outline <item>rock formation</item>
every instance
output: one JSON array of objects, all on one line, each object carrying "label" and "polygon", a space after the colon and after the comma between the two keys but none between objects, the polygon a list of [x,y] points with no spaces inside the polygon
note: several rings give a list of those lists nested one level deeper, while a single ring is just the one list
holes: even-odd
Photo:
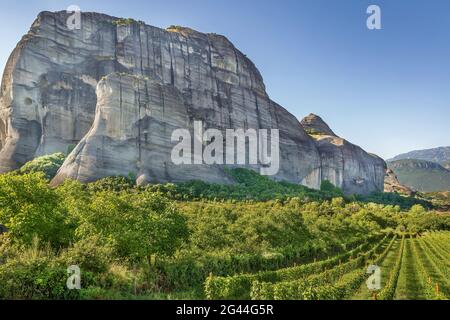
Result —
[{"label": "rock formation", "polygon": [[395,193],[397,193],[408,196],[413,196],[414,194],[413,190],[406,186],[405,186],[399,182],[398,178],[394,171],[390,169],[387,169],[385,178],[384,183],[384,192]]},{"label": "rock formation", "polygon": [[314,140],[320,155],[321,168],[320,173],[320,179],[330,181],[335,185],[342,188],[346,193],[369,193],[375,190],[379,190],[383,188],[385,170],[386,166],[384,160],[374,155],[368,153],[360,148],[337,136],[319,116],[311,114],[300,121],[305,130]]},{"label": "rock formation", "polygon": [[[0,95],[0,172],[12,171],[37,156],[73,149],[52,183],[57,184],[67,178],[92,181],[106,176],[136,174],[139,183],[178,181],[197,179],[222,183],[232,182],[221,165],[192,165],[176,166],[170,162],[170,151],[174,145],[170,140],[172,131],[177,128],[192,129],[194,120],[202,120],[206,128],[214,128],[223,131],[229,128],[280,129],[280,170],[274,178],[318,188],[322,179],[328,179],[348,193],[366,193],[383,189],[384,162],[339,138],[329,131],[327,141],[320,139],[311,131],[309,136],[295,117],[268,97],[261,75],[252,62],[224,37],[216,34],[204,34],[188,28],[174,27],[165,30],[128,19],[121,19],[97,13],[82,13],[80,30],[69,30],[66,23],[69,14],[65,12],[42,12],[12,54],[5,69]],[[256,165],[251,167],[257,169],[263,165]]]}]

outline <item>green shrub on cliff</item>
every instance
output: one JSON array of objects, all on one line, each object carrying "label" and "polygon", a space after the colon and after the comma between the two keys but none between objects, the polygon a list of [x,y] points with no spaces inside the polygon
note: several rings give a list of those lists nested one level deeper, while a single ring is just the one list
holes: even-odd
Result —
[{"label": "green shrub on cliff", "polygon": [[133,23],[137,23],[137,21],[131,18],[122,18],[115,20],[111,23],[117,26],[125,26],[133,24]]}]

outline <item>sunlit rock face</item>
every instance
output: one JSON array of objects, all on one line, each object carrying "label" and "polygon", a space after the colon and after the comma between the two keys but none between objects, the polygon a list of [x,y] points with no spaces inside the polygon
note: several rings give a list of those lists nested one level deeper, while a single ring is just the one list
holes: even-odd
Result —
[{"label": "sunlit rock face", "polygon": [[400,183],[397,176],[393,170],[388,168],[386,171],[386,174],[384,184],[384,191],[387,192],[393,193],[397,193],[408,196],[412,196],[414,195],[414,191],[410,188]]},{"label": "sunlit rock face", "polygon": [[123,176],[136,175],[138,185],[160,182],[176,182],[199,179],[219,183],[233,183],[227,174],[218,166],[195,165],[174,165],[171,160],[171,155],[173,144],[171,140],[171,133],[178,128],[187,128],[191,126],[188,109],[184,104],[181,92],[171,85],[165,85],[160,82],[139,76],[113,73],[101,80],[97,88],[97,109],[93,125],[90,130],[68,157],[51,184],[57,184],[68,178],[75,179],[86,182],[109,176]]},{"label": "sunlit rock face", "polygon": [[[72,151],[53,182],[55,185],[68,178],[86,182],[113,175],[135,174],[139,183],[196,180],[224,183],[232,182],[221,165],[193,165],[175,166],[170,160],[170,150],[176,145],[170,141],[172,131],[178,127],[192,130],[194,121],[201,120],[206,128],[215,128],[223,132],[227,129],[280,129],[280,170],[273,178],[298,183],[317,189],[323,177],[337,176],[331,180],[349,192],[364,193],[379,188],[385,172],[378,176],[378,169],[365,160],[373,157],[358,149],[352,152],[339,152],[332,157],[350,157],[341,171],[329,170],[318,144],[304,129],[295,117],[268,97],[261,75],[252,62],[223,36],[198,32],[188,28],[172,27],[166,30],[97,13],[83,13],[81,17],[81,29],[69,30],[66,22],[69,16],[66,12],[42,12],[11,55],[5,70],[0,95],[0,172],[6,172],[17,168],[37,156],[51,153]],[[350,180],[357,182],[349,185]]]},{"label": "sunlit rock face", "polygon": [[348,194],[356,194],[360,193],[365,194],[377,191],[382,191],[384,187],[384,179],[386,167],[385,161],[375,155],[367,153],[359,147],[337,136],[319,116],[311,114],[301,121],[303,127],[314,140],[319,151],[321,164],[320,179],[329,181],[341,188]]}]

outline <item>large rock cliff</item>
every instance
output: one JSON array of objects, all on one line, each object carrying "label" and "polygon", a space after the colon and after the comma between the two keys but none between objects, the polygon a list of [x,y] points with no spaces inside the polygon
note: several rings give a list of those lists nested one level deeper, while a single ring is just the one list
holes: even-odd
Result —
[{"label": "large rock cliff", "polygon": [[[81,29],[69,30],[66,22],[69,16],[66,12],[42,12],[12,54],[5,69],[0,96],[0,173],[15,169],[37,156],[73,149],[53,182],[58,183],[68,178],[89,181],[112,175],[126,175],[131,172],[135,173],[140,183],[190,180],[195,179],[225,183],[232,182],[221,165],[190,165],[176,166],[170,160],[170,151],[174,145],[170,140],[172,131],[178,128],[192,129],[194,121],[202,120],[205,128],[214,128],[223,131],[229,128],[279,129],[280,143],[280,170],[274,178],[318,188],[322,179],[328,178],[349,193],[365,193],[382,189],[384,173],[384,162],[356,147],[349,149],[330,149],[330,156],[345,164],[333,173],[333,164],[325,161],[324,151],[320,144],[308,135],[295,117],[268,97],[261,75],[252,62],[224,37],[216,34],[204,34],[188,28],[174,27],[164,30],[131,20],[125,20],[97,13],[82,13]],[[255,170],[264,165],[254,165]]]},{"label": "large rock cliff", "polygon": [[321,180],[327,180],[340,187],[347,193],[369,193],[375,190],[383,190],[384,186],[384,179],[386,167],[385,161],[375,155],[366,152],[357,146],[336,135],[320,117],[311,113],[300,122],[307,133],[314,139],[320,155],[321,167],[320,174]]}]

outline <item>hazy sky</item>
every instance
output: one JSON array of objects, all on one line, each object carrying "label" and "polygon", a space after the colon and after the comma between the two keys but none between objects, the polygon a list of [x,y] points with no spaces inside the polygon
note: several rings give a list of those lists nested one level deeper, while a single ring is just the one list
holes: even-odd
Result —
[{"label": "hazy sky", "polygon": [[[367,150],[386,158],[411,150],[450,145],[450,1],[444,0],[340,0],[277,0],[141,0],[98,0],[94,1],[74,0],[49,0],[11,1],[0,0],[0,65],[1,71],[10,53],[22,35],[26,33],[38,12],[45,10],[64,10],[70,5],[77,5],[84,11],[97,11],[121,17],[131,17],[159,27],[174,25],[188,26],[203,32],[213,32],[225,35],[257,65],[264,78],[269,96],[300,118],[312,112],[323,117],[336,133]],[[366,9],[371,4],[380,5],[382,12],[382,30],[369,31],[366,26]]]}]

